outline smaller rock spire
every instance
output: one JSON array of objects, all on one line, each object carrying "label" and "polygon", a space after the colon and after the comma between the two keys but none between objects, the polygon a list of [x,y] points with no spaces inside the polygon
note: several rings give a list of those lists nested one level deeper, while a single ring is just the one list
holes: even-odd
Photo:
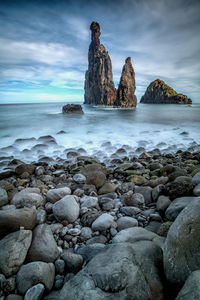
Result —
[{"label": "smaller rock spire", "polygon": [[127,57],[125,61],[125,63],[123,67],[119,85],[118,87],[116,100],[115,102],[115,106],[124,107],[136,107],[137,103],[137,99],[135,95],[134,95],[136,87],[135,82],[135,74],[131,61],[131,57]]}]

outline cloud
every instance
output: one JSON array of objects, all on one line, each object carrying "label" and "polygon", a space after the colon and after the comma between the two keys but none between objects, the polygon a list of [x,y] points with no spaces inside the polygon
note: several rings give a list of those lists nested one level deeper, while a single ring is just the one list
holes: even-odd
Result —
[{"label": "cloud", "polygon": [[[199,100],[198,96],[200,87],[199,81],[200,65],[200,41],[198,37],[200,29],[200,2],[183,0],[150,0],[98,1],[94,0],[86,1],[47,1],[20,1],[20,3],[10,0],[8,5],[0,3],[0,25],[1,29],[0,48],[0,88],[9,91],[22,86],[28,97],[30,89],[38,90],[38,94],[46,94],[41,92],[47,88],[52,90],[53,98],[56,98],[55,90],[59,95],[59,90],[72,91],[79,97],[80,92],[83,92],[85,70],[87,69],[87,53],[90,41],[90,35],[89,26],[91,21],[96,20],[101,24],[101,41],[106,47],[112,59],[113,71],[113,77],[116,85],[119,81],[122,68],[126,57],[131,56],[136,75],[136,82],[137,86],[136,93],[138,97],[142,95],[150,82],[159,77],[164,80],[179,92],[185,93],[193,99]],[[46,101],[45,97],[40,97],[41,101]]]}]

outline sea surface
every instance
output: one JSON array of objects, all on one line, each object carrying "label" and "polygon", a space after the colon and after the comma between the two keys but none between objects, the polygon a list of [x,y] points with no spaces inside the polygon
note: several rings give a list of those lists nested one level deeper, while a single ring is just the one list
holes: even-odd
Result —
[{"label": "sea surface", "polygon": [[[138,104],[137,109],[119,109],[99,107],[94,107],[83,105],[84,115],[62,115],[62,109],[63,103],[41,103],[39,104],[5,104],[0,105],[0,157],[7,156],[13,156],[28,162],[42,158],[44,156],[50,156],[55,159],[58,157],[66,157],[67,149],[73,148],[77,150],[81,148],[80,153],[84,153],[83,148],[90,155],[95,155],[102,160],[116,152],[116,150],[123,146],[128,154],[138,153],[142,147],[149,151],[157,147],[163,152],[175,152],[179,149],[186,150],[189,146],[191,150],[199,150],[200,138],[200,104],[188,105],[176,105]],[[51,136],[56,139],[54,142],[44,138],[39,138],[47,135]],[[65,133],[58,133],[63,130]]]}]

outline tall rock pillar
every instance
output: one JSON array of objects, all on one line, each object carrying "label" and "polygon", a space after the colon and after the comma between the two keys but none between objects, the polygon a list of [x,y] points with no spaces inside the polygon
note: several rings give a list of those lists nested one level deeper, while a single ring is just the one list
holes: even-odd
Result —
[{"label": "tall rock pillar", "polygon": [[99,24],[96,22],[92,22],[90,26],[91,34],[91,42],[89,47],[88,58],[88,69],[85,75],[85,89],[84,104],[101,105],[106,105],[113,106],[116,99],[116,90],[113,82],[112,65],[110,57],[104,46],[100,42],[100,38],[101,33]]}]

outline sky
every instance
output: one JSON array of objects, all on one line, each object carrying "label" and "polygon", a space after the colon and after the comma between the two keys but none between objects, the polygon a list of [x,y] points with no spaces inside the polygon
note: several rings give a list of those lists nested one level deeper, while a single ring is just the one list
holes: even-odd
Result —
[{"label": "sky", "polygon": [[178,92],[185,94],[195,102],[200,103],[200,0],[76,0],[71,1],[37,0],[0,0],[0,103],[59,102],[84,102],[84,78],[88,63],[88,49],[90,42],[90,33],[89,26],[92,21],[99,22],[101,29],[101,42],[106,48],[112,60],[114,82],[117,87],[126,57],[131,56],[136,76],[136,95],[139,101],[150,82],[158,78],[163,80]]}]

